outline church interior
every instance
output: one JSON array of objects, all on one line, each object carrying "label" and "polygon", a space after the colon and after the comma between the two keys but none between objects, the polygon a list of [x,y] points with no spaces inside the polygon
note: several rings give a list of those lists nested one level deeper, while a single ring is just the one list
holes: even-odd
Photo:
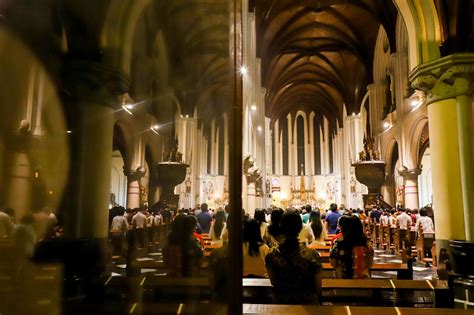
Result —
[{"label": "church interior", "polygon": [[0,314],[377,314],[474,314],[474,140],[470,136],[474,134],[474,0],[0,0]]}]

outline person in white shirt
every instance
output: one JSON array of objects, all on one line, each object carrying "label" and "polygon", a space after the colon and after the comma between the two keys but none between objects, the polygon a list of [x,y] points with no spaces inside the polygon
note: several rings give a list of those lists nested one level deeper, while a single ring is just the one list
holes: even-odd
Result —
[{"label": "person in white shirt", "polygon": [[125,209],[121,206],[116,215],[113,219],[111,225],[110,235],[113,248],[113,254],[122,256],[123,252],[123,245],[124,239],[128,230],[128,222],[125,216],[124,217]]},{"label": "person in white shirt", "polygon": [[402,213],[397,216],[397,222],[399,226],[399,248],[402,249],[403,247],[404,242],[403,242],[407,237],[408,233],[408,229],[411,227],[412,223],[411,217],[406,213],[406,209],[405,208],[401,208],[400,210],[401,212]]},{"label": "person in white shirt", "polygon": [[263,209],[256,209],[254,215],[254,219],[258,222],[260,226],[261,236],[263,238],[266,232],[268,225],[268,223],[266,223],[265,213]]},{"label": "person in white shirt", "polygon": [[132,223],[133,227],[135,230],[138,241],[138,243],[139,247],[143,248],[145,244],[145,236],[146,218],[145,214],[142,211],[144,210],[139,210],[132,218]]},{"label": "person in white shirt", "polygon": [[390,222],[389,221],[389,215],[388,213],[384,213],[380,218],[380,223],[384,226],[388,226]]},{"label": "person in white shirt", "polygon": [[420,217],[417,221],[415,227],[415,228],[418,234],[419,226],[421,226],[424,237],[434,237],[434,226],[433,222],[431,218],[427,216],[427,211],[424,209],[420,209]]},{"label": "person in white shirt", "polygon": [[10,216],[8,212],[13,212],[13,209],[9,208],[8,208],[1,211],[0,212],[0,239],[3,238],[9,237],[14,227],[14,223],[11,216]]},{"label": "person in white shirt", "polygon": [[243,244],[242,248],[243,260],[243,277],[268,277],[267,271],[265,265],[265,258],[269,250],[269,248],[263,241],[260,234],[260,224],[255,218],[244,222],[243,233]]},{"label": "person in white shirt", "polygon": [[212,245],[217,244],[222,244],[223,242],[223,234],[226,229],[225,214],[226,213],[222,210],[218,210],[220,211],[217,211],[215,216],[215,220],[211,225],[209,230],[210,232],[209,236],[210,236]]}]

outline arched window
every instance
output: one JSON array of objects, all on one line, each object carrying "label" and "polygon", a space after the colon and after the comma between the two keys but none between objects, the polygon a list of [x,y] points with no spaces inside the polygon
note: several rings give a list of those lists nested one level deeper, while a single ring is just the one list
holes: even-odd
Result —
[{"label": "arched window", "polygon": [[282,141],[283,161],[283,175],[288,175],[289,172],[288,167],[289,142],[288,135],[288,121],[285,116],[285,118],[281,120],[281,131]]},{"label": "arched window", "polygon": [[297,118],[296,124],[297,152],[297,160],[298,164],[297,166],[298,174],[305,170],[305,148],[304,135],[305,131],[304,127],[304,119],[300,114]]},{"label": "arched window", "polygon": [[275,142],[278,136],[278,134],[275,134],[277,130],[276,126],[276,122],[273,126],[274,126],[271,138],[271,144],[272,168],[272,173],[275,174],[276,174],[275,166],[276,154]]},{"label": "arched window", "polygon": [[218,156],[218,175],[224,175],[224,162],[225,164],[224,157],[225,148],[224,129],[224,122],[223,117],[219,117],[218,121],[217,122],[218,126],[217,130],[218,144],[218,151],[219,149]]},{"label": "arched window", "polygon": [[330,127],[329,128],[329,140],[328,138],[329,144],[328,143],[329,149],[329,168],[330,166],[329,172],[332,173],[334,172],[334,158],[333,145],[333,141],[334,129]]},{"label": "arched window", "polygon": [[321,153],[320,132],[320,117],[316,114],[313,119],[313,123],[314,127],[313,130],[314,146],[315,170],[315,174],[317,175],[321,175]]}]

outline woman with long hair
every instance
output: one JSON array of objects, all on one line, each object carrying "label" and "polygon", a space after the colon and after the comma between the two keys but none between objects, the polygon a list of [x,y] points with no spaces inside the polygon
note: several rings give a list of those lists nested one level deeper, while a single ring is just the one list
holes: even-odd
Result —
[{"label": "woman with long hair", "polygon": [[257,209],[259,208],[255,209],[254,218],[258,223],[260,228],[261,237],[263,238],[266,232],[268,225],[267,221],[266,223],[265,213],[263,209]]},{"label": "woman with long hair", "polygon": [[260,225],[258,221],[254,219],[249,220],[244,222],[243,235],[243,273],[244,277],[268,277],[265,265],[265,258],[270,248],[264,243],[260,233]]},{"label": "woman with long hair", "polygon": [[325,227],[322,222],[320,214],[318,211],[312,211],[310,214],[310,218],[308,224],[310,227],[313,233],[314,237],[314,239],[312,243],[314,245],[326,245],[325,240],[327,236],[327,231]]},{"label": "woman with long hair", "polygon": [[284,235],[284,239],[282,243],[275,247],[271,248],[265,259],[268,274],[274,290],[275,303],[282,304],[318,304],[321,291],[321,265],[319,255],[316,250],[310,248],[299,242],[298,236],[303,226],[301,216],[295,211],[290,210],[284,213],[281,218],[280,225],[282,235]]},{"label": "woman with long hair", "polygon": [[194,237],[193,232],[195,230],[197,223],[195,216],[185,215],[178,215],[172,223],[172,229],[168,237],[168,241],[163,251],[163,259],[168,271],[168,276],[185,277],[195,276],[197,274],[203,254],[199,241]]},{"label": "woman with long hair", "polygon": [[268,225],[267,230],[264,236],[264,240],[265,242],[270,248],[279,245],[279,244],[282,240],[283,236],[280,227],[280,221],[282,216],[284,212],[282,208],[277,208],[272,211],[271,216],[271,222],[269,226]]},{"label": "woman with long hair", "polygon": [[330,257],[331,265],[335,268],[336,274],[336,278],[352,279],[353,278],[359,279],[370,278],[369,270],[373,262],[373,251],[364,232],[362,223],[357,217],[351,216],[342,216],[339,221],[339,226],[343,237],[336,239],[330,253]]},{"label": "woman with long hair", "polygon": [[224,211],[222,210],[218,210],[215,214],[215,220],[211,225],[209,232],[210,231],[211,244],[222,244],[223,242],[223,233],[226,228],[226,216]]}]

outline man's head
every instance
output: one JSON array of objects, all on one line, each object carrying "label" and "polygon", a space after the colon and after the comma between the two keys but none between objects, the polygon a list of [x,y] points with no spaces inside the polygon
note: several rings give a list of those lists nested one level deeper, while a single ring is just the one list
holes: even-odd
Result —
[{"label": "man's head", "polygon": [[336,203],[332,203],[330,206],[330,210],[333,212],[337,212],[337,204]]},{"label": "man's head", "polygon": [[201,205],[201,209],[203,212],[207,212],[208,210],[208,204],[206,203],[202,203]]}]

